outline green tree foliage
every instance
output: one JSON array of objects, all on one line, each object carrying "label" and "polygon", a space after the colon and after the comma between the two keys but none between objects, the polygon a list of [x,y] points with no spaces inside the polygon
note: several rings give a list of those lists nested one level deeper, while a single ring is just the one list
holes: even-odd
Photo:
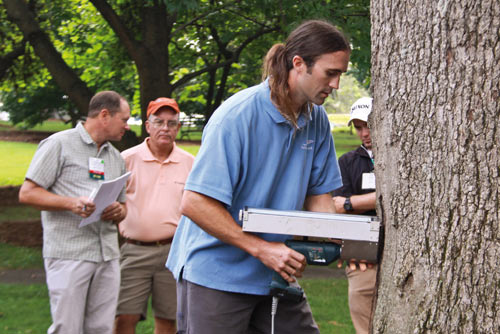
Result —
[{"label": "green tree foliage", "polygon": [[[44,2],[40,1],[30,5],[30,9],[37,13],[37,22],[65,63],[90,91],[112,89],[119,91],[127,97],[132,97],[135,91],[136,77],[133,65],[127,57],[110,28],[90,3],[81,4],[75,1],[56,1]],[[35,49],[28,44],[8,69],[0,75],[2,82],[0,89],[4,109],[10,112],[12,121],[16,123],[23,121],[29,126],[39,123],[50,117],[60,117],[74,124],[86,114],[86,107],[79,110],[63,85],[57,83],[44,62],[35,53]],[[21,39],[25,38],[17,25],[7,20],[7,13],[2,5],[0,12],[3,24],[1,31],[10,31],[7,37]]]},{"label": "green tree foliage", "polygon": [[[86,113],[85,103],[90,98],[87,93],[105,89],[115,89],[130,99],[134,111],[142,110],[143,120],[148,101],[159,96],[172,96],[180,102],[181,109],[187,113],[202,113],[208,119],[218,105],[236,91],[259,82],[262,58],[273,43],[281,42],[292,29],[305,19],[322,18],[337,24],[351,37],[353,48],[352,60],[357,78],[366,85],[369,72],[369,0],[299,2],[288,0],[277,1],[263,0],[230,1],[226,0],[177,1],[155,0],[33,0],[27,5],[24,0],[0,0],[0,35],[6,46],[0,53],[1,97],[7,109],[16,114],[14,120],[22,119],[37,122],[47,117],[51,111],[68,111],[73,121]],[[45,94],[62,97],[47,99],[47,103],[38,103],[40,96]],[[50,62],[59,56],[62,61],[55,66]],[[48,56],[43,54],[51,47],[55,50]],[[23,104],[32,108],[22,112]],[[26,117],[31,113],[38,113],[37,117]]]},{"label": "green tree foliage", "polygon": [[68,98],[51,79],[48,83],[37,87],[31,86],[27,89],[11,90],[2,94],[3,108],[10,111],[10,120],[15,124],[22,122],[24,127],[28,128],[40,123],[50,118],[58,118],[65,121],[71,121],[74,127],[77,121],[80,117],[74,106]]}]

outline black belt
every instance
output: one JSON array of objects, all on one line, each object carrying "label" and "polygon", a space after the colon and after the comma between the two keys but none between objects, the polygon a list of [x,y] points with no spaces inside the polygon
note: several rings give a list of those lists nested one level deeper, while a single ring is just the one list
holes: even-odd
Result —
[{"label": "black belt", "polygon": [[171,237],[169,238],[156,241],[151,241],[147,242],[131,239],[126,239],[126,242],[132,244],[140,246],[157,246],[169,244],[172,242],[173,238],[174,237]]}]

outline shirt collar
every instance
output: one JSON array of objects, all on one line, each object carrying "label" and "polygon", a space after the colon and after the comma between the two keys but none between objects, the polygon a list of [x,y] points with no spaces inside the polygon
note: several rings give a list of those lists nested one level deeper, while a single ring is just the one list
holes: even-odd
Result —
[{"label": "shirt collar", "polygon": [[[260,85],[264,85],[266,94],[267,94],[267,98],[265,103],[268,104],[269,108],[265,108],[266,111],[271,117],[275,123],[287,123],[291,124],[280,112],[272,102],[271,98],[271,94],[269,84],[269,78],[265,78],[267,79]],[[308,113],[301,113],[298,118],[297,123],[299,129],[305,127],[308,121],[312,120],[312,110],[309,110]]]},{"label": "shirt collar", "polygon": [[[78,122],[76,128],[76,129],[80,136],[83,142],[89,145],[94,144],[92,145],[97,145],[83,125],[83,123],[82,122]],[[108,147],[108,142],[106,141],[101,147],[101,149],[107,147]]]},{"label": "shirt collar", "polygon": [[359,155],[369,158],[373,158],[370,154],[368,150],[362,145],[360,145],[357,150],[356,150]]},{"label": "shirt collar", "polygon": [[161,163],[169,163],[167,162],[179,163],[181,159],[180,158],[180,154],[175,142],[173,143],[173,147],[171,152],[170,154],[165,161],[160,161],[154,156],[149,147],[147,143],[150,139],[150,137],[148,137],[139,145],[142,145],[144,149],[143,150],[142,149],[140,154],[141,158],[145,161],[157,161]]}]

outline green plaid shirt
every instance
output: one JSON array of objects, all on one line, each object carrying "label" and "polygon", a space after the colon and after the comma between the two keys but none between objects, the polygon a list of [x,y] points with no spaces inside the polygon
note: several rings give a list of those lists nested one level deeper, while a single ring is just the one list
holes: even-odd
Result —
[{"label": "green plaid shirt", "polygon": [[[62,196],[72,197],[89,196],[94,188],[98,187],[99,181],[91,178],[89,174],[89,158],[92,157],[104,160],[104,180],[111,180],[124,174],[126,170],[124,161],[121,157],[119,151],[107,142],[98,150],[97,145],[92,139],[81,123],[76,128],[59,132],[40,142],[25,178],[30,180],[49,191]],[[43,257],[58,258],[99,262],[119,258],[119,251],[116,225],[106,221],[99,221],[81,228],[77,227],[83,218],[69,211],[42,211],[43,238],[44,242],[43,249]],[[125,202],[125,188],[120,195],[118,201]]]}]

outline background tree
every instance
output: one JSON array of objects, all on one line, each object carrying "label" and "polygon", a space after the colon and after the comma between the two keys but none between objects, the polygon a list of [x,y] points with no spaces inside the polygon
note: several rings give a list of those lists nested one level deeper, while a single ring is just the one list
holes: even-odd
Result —
[{"label": "background tree", "polygon": [[374,0],[371,4],[373,53],[372,83],[374,102],[372,125],[375,148],[379,213],[385,223],[385,243],[379,275],[378,298],[373,326],[373,333],[500,333],[500,225],[499,167],[500,163],[500,30],[500,4],[499,0],[411,1],[394,0],[390,2]]},{"label": "background tree", "polygon": [[33,6],[30,7],[23,1],[4,0],[4,4],[8,14],[20,29],[27,40],[33,47],[34,52],[40,58],[51,74],[56,82],[67,94],[80,111],[87,110],[89,100],[92,96],[92,92],[87,86],[64,60],[61,55],[51,41],[49,36],[43,30],[38,23],[32,10]]},{"label": "background tree", "polygon": [[[22,0],[1,0],[11,21],[16,25],[2,27],[8,34],[17,33],[15,40],[18,44],[25,40],[29,42],[25,55],[34,52],[48,70],[49,77],[39,70],[34,77],[45,78],[45,85],[51,78],[75,105],[81,116],[86,110],[86,104],[93,91],[114,87],[141,106],[143,120],[148,101],[159,96],[172,96],[179,99],[182,109],[190,113],[203,113],[208,119],[217,106],[229,95],[260,80],[261,59],[272,44],[283,39],[298,23],[309,18],[324,18],[338,24],[353,36],[353,62],[358,67],[357,75],[362,81],[368,72],[369,45],[357,45],[367,41],[369,22],[368,0],[301,2],[286,0],[277,2],[268,0],[223,1],[97,0],[84,1],[68,0],[31,0],[29,4]],[[15,74],[10,77],[17,82],[22,81],[27,88],[17,85],[23,92],[17,95],[6,89],[10,93],[28,100],[42,84],[34,80],[28,86],[25,79]],[[21,63],[26,57],[17,57]],[[25,70],[32,75],[36,72]]]},{"label": "background tree", "polygon": [[[0,33],[4,33],[7,49],[17,40],[30,42],[4,72],[0,72],[3,109],[10,111],[11,119],[14,123],[23,122],[28,126],[32,126],[56,115],[69,120],[73,125],[87,113],[87,107],[94,90],[115,89],[132,99],[134,93],[135,75],[133,66],[126,56],[106,22],[98,16],[96,10],[90,3],[84,4],[74,1],[53,0],[49,3],[32,1],[29,5],[23,1],[12,1],[6,0],[0,8],[0,16],[2,23]],[[18,24],[11,23],[8,19],[6,8],[9,9],[10,19]]]}]

